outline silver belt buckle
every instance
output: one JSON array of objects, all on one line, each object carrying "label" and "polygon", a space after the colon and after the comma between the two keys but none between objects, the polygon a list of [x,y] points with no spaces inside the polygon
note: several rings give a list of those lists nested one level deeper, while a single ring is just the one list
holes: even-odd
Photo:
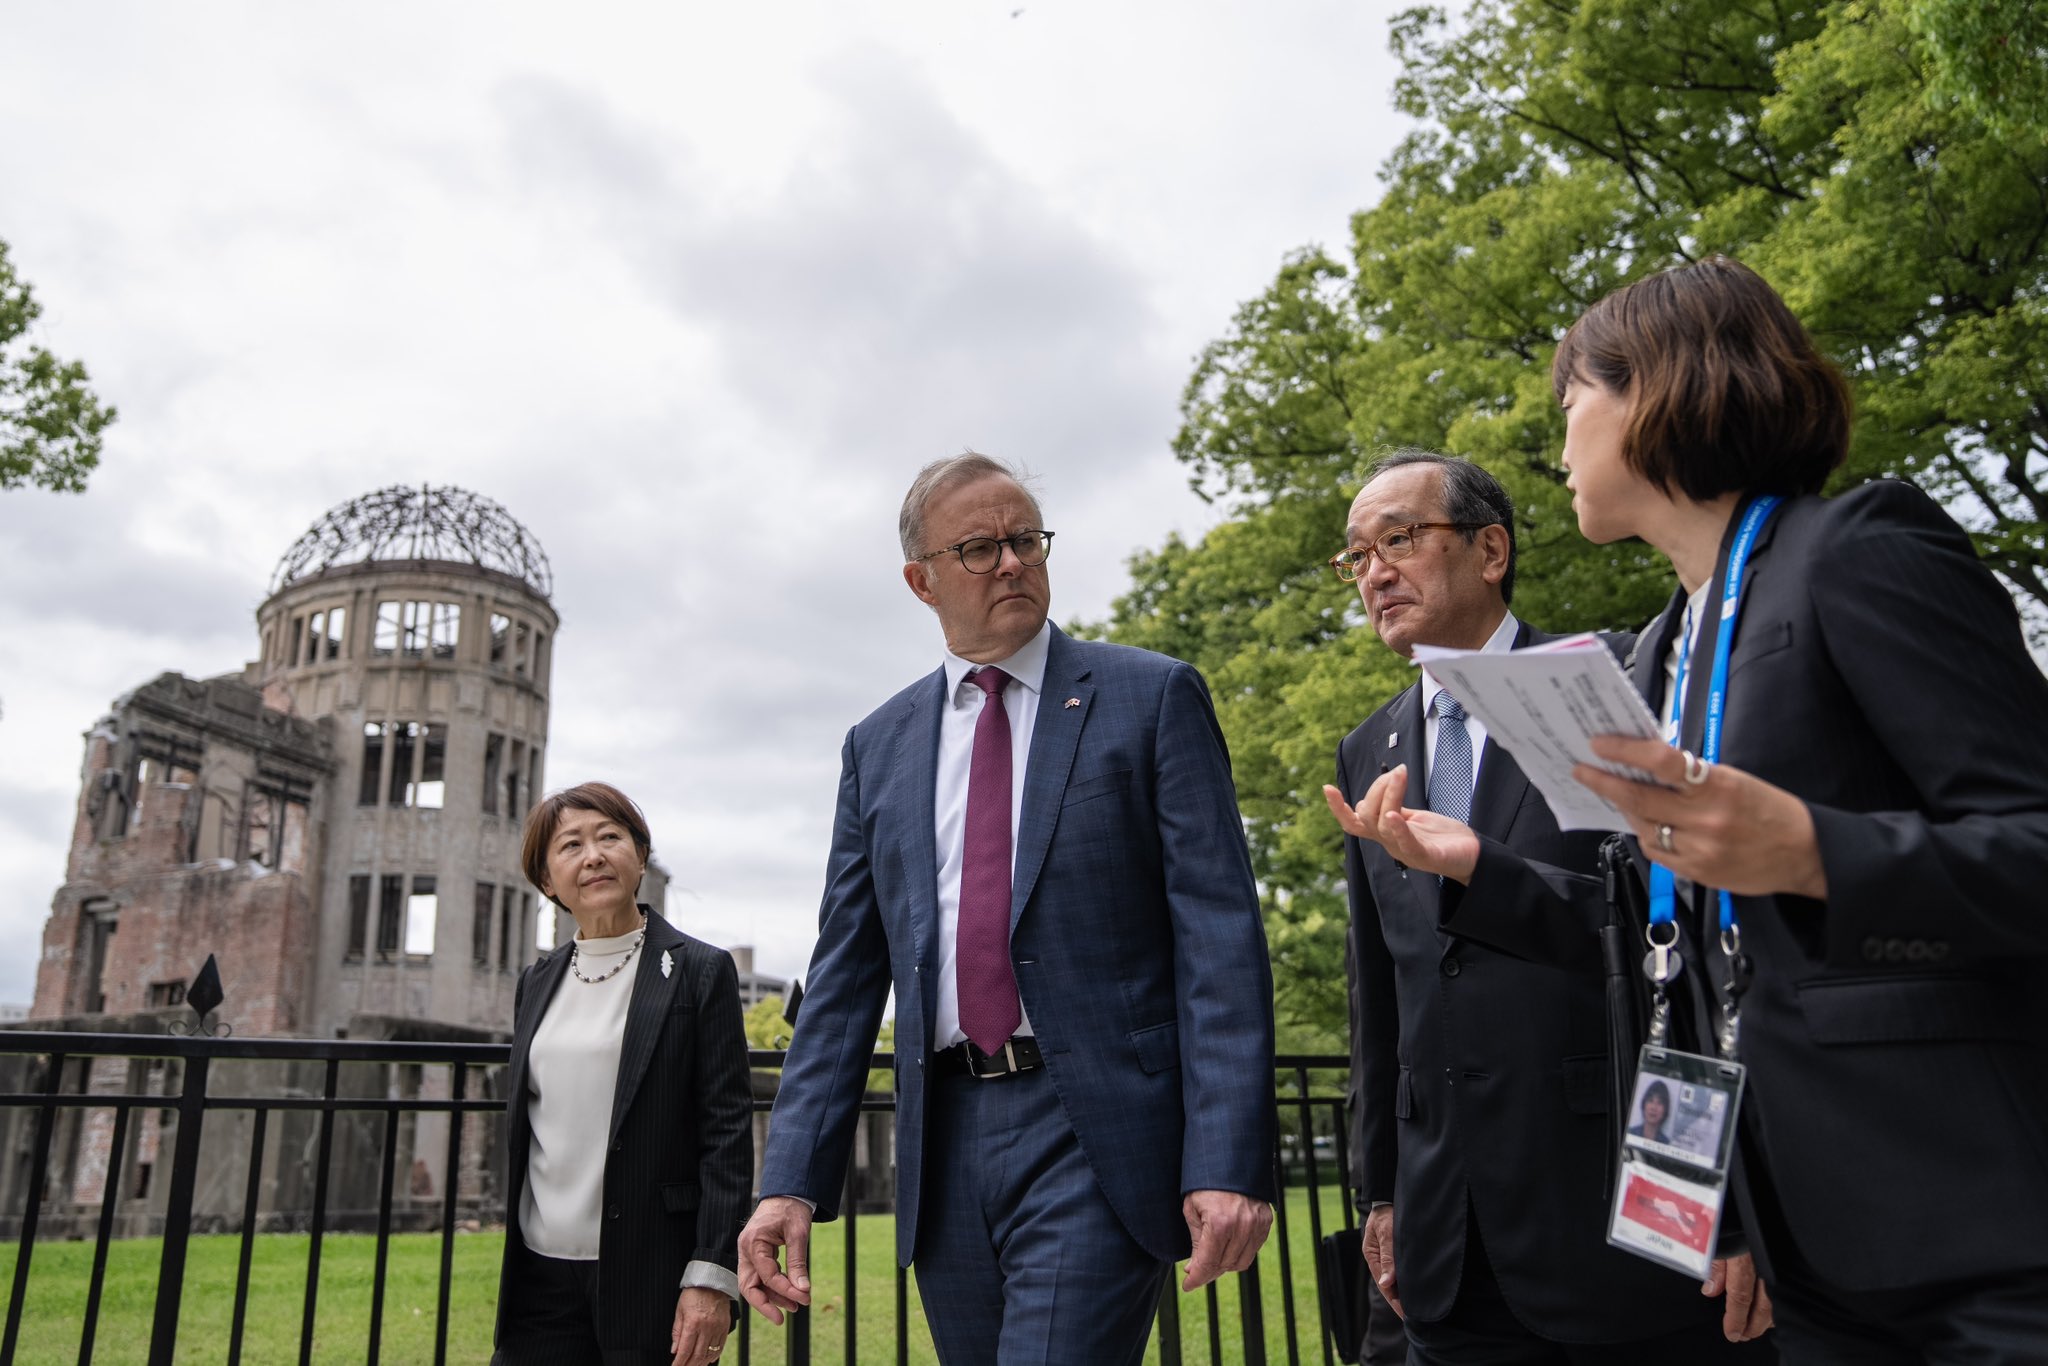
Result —
[{"label": "silver belt buckle", "polygon": [[[984,1072],[976,1065],[970,1067],[971,1074],[981,1080],[993,1079],[1013,1074],[1018,1071],[1013,1040],[1006,1040],[1000,1053],[995,1053],[983,1055],[991,1062],[1001,1058],[1005,1065],[995,1070]],[[970,1061],[975,1055],[970,1052]]]}]

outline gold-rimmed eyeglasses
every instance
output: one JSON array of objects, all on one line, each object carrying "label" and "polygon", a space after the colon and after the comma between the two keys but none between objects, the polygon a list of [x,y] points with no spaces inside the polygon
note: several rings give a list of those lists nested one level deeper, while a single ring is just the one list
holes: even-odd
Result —
[{"label": "gold-rimmed eyeglasses", "polygon": [[1053,532],[1039,529],[1026,529],[1004,538],[974,537],[953,545],[934,550],[917,557],[916,562],[928,561],[948,553],[956,554],[964,568],[970,573],[983,574],[994,572],[1000,563],[1002,548],[1007,544],[1022,567],[1034,567],[1044,564],[1049,555]]},{"label": "gold-rimmed eyeglasses", "polygon": [[1440,529],[1468,532],[1480,529],[1487,523],[1451,522],[1416,522],[1388,528],[1372,540],[1367,546],[1348,550],[1332,557],[1328,562],[1341,580],[1348,583],[1357,581],[1367,570],[1370,557],[1375,553],[1384,564],[1396,563],[1412,554],[1417,544],[1417,532]]}]

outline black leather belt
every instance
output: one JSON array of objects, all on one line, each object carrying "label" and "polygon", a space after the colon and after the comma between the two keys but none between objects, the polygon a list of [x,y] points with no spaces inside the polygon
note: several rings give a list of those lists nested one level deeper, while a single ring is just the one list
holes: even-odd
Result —
[{"label": "black leather belt", "polygon": [[934,1052],[932,1074],[939,1077],[970,1075],[983,1080],[996,1079],[1041,1069],[1045,1063],[1034,1038],[1028,1036],[1016,1036],[994,1053],[985,1053],[971,1041],[965,1041]]}]

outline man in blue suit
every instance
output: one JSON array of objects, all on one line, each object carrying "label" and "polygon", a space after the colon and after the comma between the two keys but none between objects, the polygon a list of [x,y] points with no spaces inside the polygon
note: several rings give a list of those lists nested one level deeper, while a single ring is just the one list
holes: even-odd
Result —
[{"label": "man in blue suit", "polygon": [[1250,1265],[1270,1226],[1275,1132],[1270,967],[1224,742],[1197,671],[1158,654],[1069,638],[1048,623],[1047,532],[1036,501],[1006,464],[971,453],[926,466],[907,494],[899,520],[909,589],[936,613],[947,644],[943,664],[855,725],[844,743],[837,815],[808,989],[771,1123],[757,1211],[740,1238],[742,1292],[773,1321],[810,1299],[806,1256],[812,1222],[837,1216],[859,1103],[884,1006],[894,986],[898,1262],[912,1265],[942,1361],[1114,1363],[1140,1360],[1168,1264],[1192,1254],[1184,1289]]}]

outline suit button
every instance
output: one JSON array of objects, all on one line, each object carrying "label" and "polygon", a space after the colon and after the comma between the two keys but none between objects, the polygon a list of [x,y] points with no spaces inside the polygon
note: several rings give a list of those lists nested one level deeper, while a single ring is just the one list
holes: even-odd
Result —
[{"label": "suit button", "polygon": [[1950,951],[1950,944],[1946,941],[1932,941],[1929,945],[1929,960],[1935,962],[1940,962],[1948,956]]},{"label": "suit button", "polygon": [[1447,1085],[1455,1085],[1455,1074],[1452,1068],[1448,1067],[1444,1069],[1444,1073]]},{"label": "suit button", "polygon": [[1929,946],[1926,941],[1915,939],[1908,942],[1906,949],[1906,956],[1909,961],[1918,962],[1926,960],[1929,955]]},{"label": "suit button", "polygon": [[1906,942],[1900,939],[1894,938],[1886,941],[1884,947],[1884,957],[1886,961],[1894,963],[1904,961],[1907,955]]},{"label": "suit button", "polygon": [[1865,940],[1862,945],[1862,953],[1866,961],[1875,962],[1882,961],[1884,954],[1884,945],[1879,939],[1872,937]]},{"label": "suit button", "polygon": [[1461,972],[1461,963],[1454,957],[1444,959],[1441,965],[1441,971],[1444,976],[1454,978]]},{"label": "suit button", "polygon": [[622,1152],[622,1142],[614,1142],[610,1148],[610,1153],[617,1154]]},{"label": "suit button", "polygon": [[606,1212],[609,1219],[616,1220],[620,1218],[621,1213],[620,1206],[616,1203],[609,1205]]}]

